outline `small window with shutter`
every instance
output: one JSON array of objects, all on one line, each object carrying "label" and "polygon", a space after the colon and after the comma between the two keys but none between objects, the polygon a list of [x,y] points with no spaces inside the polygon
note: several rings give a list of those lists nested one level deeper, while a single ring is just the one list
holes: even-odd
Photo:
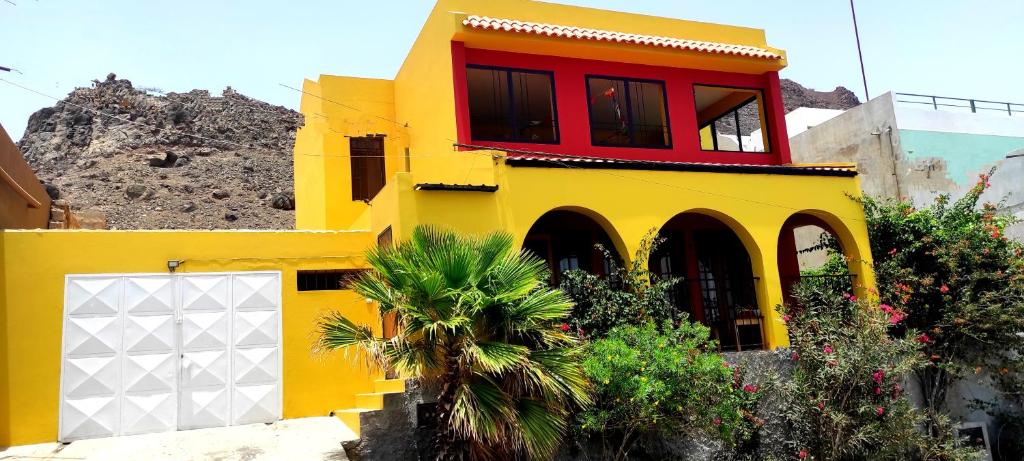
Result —
[{"label": "small window with shutter", "polygon": [[371,199],[384,187],[385,178],[384,137],[380,136],[370,137],[349,137],[350,147],[352,195],[352,201],[367,201]]}]

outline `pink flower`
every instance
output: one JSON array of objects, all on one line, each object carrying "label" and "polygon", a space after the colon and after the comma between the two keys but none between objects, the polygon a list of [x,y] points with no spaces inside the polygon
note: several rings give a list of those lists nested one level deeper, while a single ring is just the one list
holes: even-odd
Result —
[{"label": "pink flower", "polygon": [[851,299],[852,295],[851,295],[848,293],[843,293],[844,300],[845,299]]},{"label": "pink flower", "polygon": [[949,288],[946,284],[942,284],[940,288],[940,292],[944,294],[949,292]]},{"label": "pink flower", "polygon": [[569,331],[570,327],[568,324],[564,323],[560,326],[561,331],[565,332]]},{"label": "pink flower", "polygon": [[916,339],[919,343],[926,344],[930,342],[930,337],[926,334],[928,333],[921,333]]},{"label": "pink flower", "polygon": [[798,454],[798,458],[800,459],[804,459],[808,456],[808,452],[805,450],[800,450]]},{"label": "pink flower", "polygon": [[823,352],[826,354],[831,354],[833,353],[833,349],[831,345],[827,344],[825,344],[823,348]]},{"label": "pink flower", "polygon": [[796,361],[798,361],[800,357],[800,356],[797,352],[793,352],[791,355],[791,360]]},{"label": "pink flower", "polygon": [[876,395],[880,395],[882,391],[880,387],[876,387],[874,388],[874,392]]},{"label": "pink flower", "polygon": [[857,297],[852,295],[851,295],[849,299],[851,302],[855,302],[857,301]]},{"label": "pink flower", "polygon": [[790,322],[791,318],[791,316],[787,314],[784,314],[782,318],[783,321],[787,323]]},{"label": "pink flower", "polygon": [[886,313],[891,313],[895,310],[893,308],[887,304],[884,304],[884,303],[879,305],[880,310],[881,310]]},{"label": "pink flower", "polygon": [[881,370],[876,370],[872,375],[873,380],[878,384],[881,384],[884,379],[885,373]]},{"label": "pink flower", "polygon": [[883,416],[885,413],[885,408],[883,407],[877,407],[876,412],[878,416]]},{"label": "pink flower", "polygon": [[717,426],[722,424],[722,421],[720,417],[715,417],[713,420],[713,424]]},{"label": "pink flower", "polygon": [[825,403],[823,402],[819,402],[817,405],[818,409],[820,410],[824,410],[825,406]]},{"label": "pink flower", "polygon": [[894,325],[900,322],[906,318],[906,315],[902,312],[898,311],[894,311],[890,317],[889,322]]},{"label": "pink flower", "polygon": [[749,384],[745,384],[743,388],[744,391],[750,393],[755,393],[758,391],[758,387],[754,385]]}]

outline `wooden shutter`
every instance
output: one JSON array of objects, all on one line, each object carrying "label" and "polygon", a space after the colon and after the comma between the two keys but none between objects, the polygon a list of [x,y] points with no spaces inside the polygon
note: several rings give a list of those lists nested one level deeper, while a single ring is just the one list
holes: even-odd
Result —
[{"label": "wooden shutter", "polygon": [[352,200],[364,201],[372,199],[385,184],[385,166],[383,137],[350,137],[350,146],[352,190]]}]

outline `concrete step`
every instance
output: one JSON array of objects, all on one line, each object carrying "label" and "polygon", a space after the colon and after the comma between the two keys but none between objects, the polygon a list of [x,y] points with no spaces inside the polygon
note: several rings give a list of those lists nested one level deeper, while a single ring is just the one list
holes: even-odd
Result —
[{"label": "concrete step", "polygon": [[355,408],[351,409],[343,409],[332,411],[333,416],[340,420],[357,438],[360,436],[360,430],[361,426],[360,421],[360,415],[365,412],[376,411],[376,409],[366,408]]},{"label": "concrete step", "polygon": [[405,391],[405,379],[381,379],[374,382],[375,393],[400,393]]},{"label": "concrete step", "polygon": [[383,409],[384,401],[384,396],[390,393],[378,392],[376,393],[371,393],[357,394],[355,397],[355,407],[362,408]]}]

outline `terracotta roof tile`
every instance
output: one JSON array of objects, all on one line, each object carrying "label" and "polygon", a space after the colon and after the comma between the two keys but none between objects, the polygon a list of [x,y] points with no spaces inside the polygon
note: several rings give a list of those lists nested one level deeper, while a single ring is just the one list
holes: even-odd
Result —
[{"label": "terracotta roof tile", "polygon": [[667,37],[625,33],[612,31],[566,26],[470,15],[461,22],[464,26],[479,29],[522,33],[574,39],[615,42],[676,49],[688,51],[748,57],[772,60],[781,60],[783,55],[763,48],[723,43],[689,40]]}]

